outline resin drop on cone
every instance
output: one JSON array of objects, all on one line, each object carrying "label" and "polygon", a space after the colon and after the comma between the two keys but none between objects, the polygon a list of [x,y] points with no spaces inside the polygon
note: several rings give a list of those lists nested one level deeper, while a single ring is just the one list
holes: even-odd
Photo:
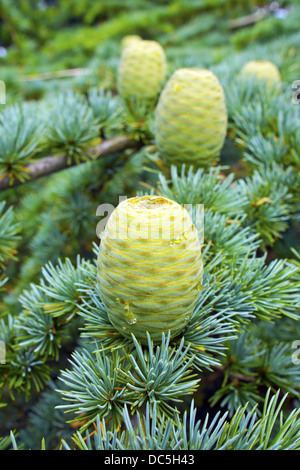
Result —
[{"label": "resin drop on cone", "polygon": [[198,232],[185,208],[172,200],[158,196],[142,196],[128,199],[120,203],[109,218],[101,237],[98,261],[98,282],[101,298],[106,308],[110,321],[122,335],[131,338],[131,332],[144,344],[147,340],[147,331],[155,343],[161,342],[162,334],[171,331],[171,337],[178,335],[185,327],[191,318],[202,284],[203,267]]}]

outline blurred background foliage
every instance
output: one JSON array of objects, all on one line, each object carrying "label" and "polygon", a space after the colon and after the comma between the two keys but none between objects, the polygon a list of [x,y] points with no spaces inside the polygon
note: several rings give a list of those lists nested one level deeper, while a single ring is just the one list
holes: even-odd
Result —
[{"label": "blurred background foliage", "polygon": [[[220,61],[234,52],[257,43],[261,43],[298,31],[300,15],[300,0],[273,2],[269,3],[249,0],[234,1],[214,0],[182,0],[172,1],[126,0],[122,1],[110,0],[94,1],[88,0],[1,0],[0,13],[0,75],[8,85],[8,89],[23,92],[24,97],[39,98],[47,85],[40,82],[23,82],[24,75],[82,67],[90,69],[94,72],[88,76],[77,78],[76,83],[78,87],[101,81],[103,86],[111,89],[114,85],[114,72],[120,52],[120,41],[125,34],[140,34],[145,39],[155,39],[163,45],[171,64],[188,56],[189,61],[197,59],[197,65],[206,66]],[[297,54],[295,49],[289,54]]]}]

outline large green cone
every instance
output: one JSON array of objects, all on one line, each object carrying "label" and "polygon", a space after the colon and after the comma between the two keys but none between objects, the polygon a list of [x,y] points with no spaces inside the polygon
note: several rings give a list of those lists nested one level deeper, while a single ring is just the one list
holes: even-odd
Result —
[{"label": "large green cone", "polygon": [[262,80],[266,81],[269,86],[273,86],[274,84],[279,83],[281,79],[279,71],[275,64],[269,61],[265,60],[260,60],[258,61],[250,61],[244,65],[241,71],[241,75],[246,78],[253,78],[257,80]]},{"label": "large green cone", "polygon": [[119,93],[123,98],[128,99],[133,98],[156,99],[161,90],[161,88],[166,77],[167,68],[165,54],[163,49],[160,44],[154,41],[142,40],[132,40],[127,46],[123,48],[118,71],[118,89]]},{"label": "large green cone", "polygon": [[227,130],[227,115],[224,91],[216,76],[211,72],[204,69],[184,68],[178,70],[171,76],[160,96],[155,115],[155,136],[158,149],[162,157],[170,164],[180,165],[184,163],[198,167],[209,167],[219,159],[220,152],[223,146]]},{"label": "large green cone", "polygon": [[198,233],[186,209],[174,201],[158,196],[143,196],[129,199],[120,203],[111,215],[102,234],[98,260],[98,282],[102,300],[107,310],[109,318],[115,327],[126,337],[131,337],[132,332],[142,343],[146,342],[148,330],[154,342],[161,342],[161,333],[170,331],[172,337],[180,333],[188,323],[192,314],[201,288],[203,267]]}]

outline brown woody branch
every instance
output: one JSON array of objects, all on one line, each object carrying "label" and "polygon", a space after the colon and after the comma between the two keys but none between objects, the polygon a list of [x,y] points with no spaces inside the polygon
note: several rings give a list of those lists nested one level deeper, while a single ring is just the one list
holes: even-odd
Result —
[{"label": "brown woody branch", "polygon": [[35,74],[26,75],[22,77],[21,76],[21,81],[25,82],[43,80],[55,79],[62,78],[66,78],[75,77],[83,75],[89,75],[93,73],[93,70],[84,68],[73,68],[75,69],[70,69],[51,72],[46,72]]},{"label": "brown woody branch", "polygon": [[[44,176],[60,171],[64,169],[78,164],[74,159],[69,163],[66,155],[60,155],[58,156],[52,156],[44,157],[30,164],[26,167],[28,171],[28,178],[23,182],[19,180],[15,180],[11,185],[9,178],[5,177],[0,180],[0,190],[5,190],[37,179]],[[90,153],[94,159],[111,154],[115,152],[122,151],[128,148],[133,148],[138,144],[126,135],[120,135],[103,141],[96,146],[90,149]],[[86,162],[87,161],[83,159],[79,164]]]},{"label": "brown woody branch", "polygon": [[232,31],[233,30],[249,26],[254,24],[265,18],[270,13],[265,10],[259,10],[254,13],[246,16],[231,20],[229,23],[229,27]]}]

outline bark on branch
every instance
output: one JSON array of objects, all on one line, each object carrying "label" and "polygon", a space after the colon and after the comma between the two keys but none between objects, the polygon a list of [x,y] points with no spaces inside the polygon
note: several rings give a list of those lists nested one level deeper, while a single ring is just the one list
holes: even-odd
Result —
[{"label": "bark on branch", "polygon": [[267,11],[263,10],[259,10],[254,13],[246,16],[231,20],[229,23],[229,27],[232,31],[233,30],[241,28],[252,25],[263,19],[270,14]]},{"label": "bark on branch", "polygon": [[47,72],[36,74],[26,75],[22,77],[21,76],[21,81],[26,82],[42,80],[47,80],[51,79],[64,78],[75,77],[83,75],[89,75],[93,73],[93,70],[89,69],[81,68],[76,68],[74,69],[70,69],[51,72]]},{"label": "bark on branch", "polygon": [[[38,178],[57,172],[69,167],[76,165],[75,161],[68,162],[67,156],[63,155],[51,156],[41,158],[27,166],[29,178],[23,182],[16,179],[11,185],[7,176],[0,180],[0,190],[5,190],[37,179]],[[133,148],[138,144],[126,135],[120,135],[103,141],[99,144],[91,149],[94,159],[110,154],[130,148]],[[86,160],[82,160],[79,164],[87,162]]]}]

